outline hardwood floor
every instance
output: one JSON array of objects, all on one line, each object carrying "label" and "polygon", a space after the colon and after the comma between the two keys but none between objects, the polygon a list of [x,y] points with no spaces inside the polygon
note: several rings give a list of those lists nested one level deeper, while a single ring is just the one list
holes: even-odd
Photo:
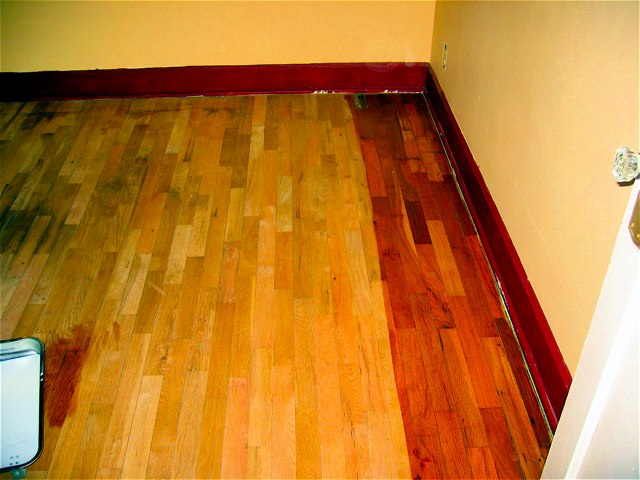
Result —
[{"label": "hardwood floor", "polygon": [[540,476],[550,443],[550,436],[533,391],[516,341],[504,316],[486,259],[471,220],[459,194],[449,166],[431,122],[423,100],[417,95],[368,97],[369,109],[355,110],[367,173],[380,258],[395,375],[402,411],[413,476],[423,478],[533,478]]},{"label": "hardwood floor", "polygon": [[32,478],[259,478],[418,478],[538,478],[551,441],[516,344],[501,308],[484,255],[419,95],[367,96],[368,109],[356,109],[351,99],[338,95],[309,95],[14,103],[0,104],[0,278],[1,338],[36,335],[46,343],[45,449],[41,458],[27,470]]}]

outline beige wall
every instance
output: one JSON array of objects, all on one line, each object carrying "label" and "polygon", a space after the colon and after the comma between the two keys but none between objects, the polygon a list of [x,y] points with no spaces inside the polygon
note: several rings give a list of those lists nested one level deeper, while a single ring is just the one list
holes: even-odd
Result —
[{"label": "beige wall", "polygon": [[314,1],[124,1],[114,2],[92,1],[1,1],[1,71],[26,71],[127,68],[197,65],[232,65],[355,62],[428,62],[430,53],[435,1],[408,2],[404,1]]},{"label": "beige wall", "polygon": [[[440,82],[504,220],[570,370],[574,372],[594,310],[630,190],[616,186],[610,171],[616,147],[624,145],[639,149],[639,44],[638,2],[461,2],[437,1],[431,61]],[[441,68],[443,43],[448,45],[447,70]]]}]

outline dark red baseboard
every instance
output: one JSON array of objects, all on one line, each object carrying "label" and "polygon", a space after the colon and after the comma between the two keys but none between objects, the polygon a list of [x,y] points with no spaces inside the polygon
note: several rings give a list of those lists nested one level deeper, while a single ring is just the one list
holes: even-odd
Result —
[{"label": "dark red baseboard", "polygon": [[310,93],[318,91],[376,93],[386,91],[422,92],[426,78],[426,64],[378,63],[349,63],[340,64],[257,65],[251,66],[201,66],[131,69],[10,73],[0,73],[0,101],[102,98],[254,94],[279,93]]},{"label": "dark red baseboard", "polygon": [[514,328],[552,430],[555,430],[566,399],[571,381],[571,375],[566,365],[510,237],[444,94],[430,64],[427,70],[426,97],[435,118],[436,125],[476,225],[491,265],[500,283]]}]

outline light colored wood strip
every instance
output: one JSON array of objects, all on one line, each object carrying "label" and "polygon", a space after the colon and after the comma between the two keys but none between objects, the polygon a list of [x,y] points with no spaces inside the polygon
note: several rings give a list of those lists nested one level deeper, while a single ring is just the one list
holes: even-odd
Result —
[{"label": "light colored wood strip", "polygon": [[217,180],[218,168],[222,147],[222,140],[220,139],[209,138],[205,158],[203,161],[202,176],[199,193],[205,195],[212,195],[215,191],[217,187],[216,178]]},{"label": "light colored wood strip", "polygon": [[148,154],[149,156],[148,168],[141,187],[136,206],[131,219],[131,226],[134,228],[139,228],[143,225],[148,210],[154,208],[151,204],[153,197],[163,173],[162,164],[166,142],[170,133],[168,128],[163,129],[147,131],[144,137],[152,140],[153,144]]},{"label": "light colored wood strip", "polygon": [[198,444],[202,427],[202,421],[206,391],[207,372],[203,371],[189,371],[186,376],[178,426],[175,450],[173,457],[172,473],[174,478],[196,478],[197,468]]},{"label": "light colored wood strip", "polygon": [[365,408],[367,412],[376,412],[382,414],[387,414],[388,408],[386,395],[377,348],[377,342],[372,327],[372,322],[371,315],[355,316],[359,337],[358,341],[359,347],[360,373],[364,396]]},{"label": "light colored wood strip", "polygon": [[[205,288],[200,287],[197,302],[196,312],[193,319],[194,324],[193,329],[193,340],[187,364],[187,372],[208,372],[211,361],[213,341],[213,329],[216,310],[217,292],[215,289]],[[202,382],[206,386],[206,377]]]},{"label": "light colored wood strip", "polygon": [[293,293],[291,289],[276,289],[274,293],[274,331],[273,354],[273,363],[274,367],[281,366],[294,366],[294,353],[295,349],[294,334]]},{"label": "light colored wood strip", "polygon": [[[49,254],[34,254],[26,270],[15,289],[1,318],[0,333],[0,338],[10,338],[18,323],[44,269],[49,258]],[[3,290],[2,294],[4,297],[5,293]]]},{"label": "light colored wood strip", "polygon": [[256,300],[254,320],[252,327],[252,348],[269,347],[273,347],[274,337],[274,267],[268,266],[261,266],[257,268],[256,283]]},{"label": "light colored wood strip", "polygon": [[139,229],[128,231],[125,241],[118,253],[117,259],[109,282],[109,286],[105,296],[106,299],[117,300],[121,300],[125,289],[130,271],[133,264],[133,260],[141,232]]},{"label": "light colored wood strip", "polygon": [[388,415],[386,413],[372,412],[367,412],[367,427],[369,438],[372,478],[392,478],[396,476],[396,468],[394,464],[394,457],[391,444],[388,440],[391,434]]},{"label": "light colored wood strip", "polygon": [[128,441],[122,468],[121,478],[140,478],[144,477],[146,470],[158,405],[163,378],[162,376],[143,376],[132,422],[131,433]]},{"label": "light colored wood strip", "polygon": [[176,440],[185,380],[186,365],[190,344],[188,340],[180,339],[172,342],[169,352],[163,382],[152,440],[152,450],[156,447],[174,447]]},{"label": "light colored wood strip", "polygon": [[95,477],[112,411],[112,405],[105,405],[93,404],[86,421],[84,433],[81,440],[77,456],[71,474],[71,478],[93,478]]},{"label": "light colored wood strip", "polygon": [[244,206],[244,216],[258,216],[260,212],[261,197],[264,171],[264,125],[257,126],[252,126],[247,177],[247,185]]},{"label": "light colored wood strip", "polygon": [[223,243],[229,202],[229,198],[231,175],[231,169],[228,167],[220,167],[219,172],[216,189],[213,199],[212,215],[210,221],[208,232],[207,246],[205,250],[205,269],[201,280],[204,285],[217,288],[219,283],[223,254],[223,248],[219,247]]},{"label": "light colored wood strip", "polygon": [[85,213],[92,195],[98,182],[99,178],[99,174],[92,174],[86,176],[83,181],[69,212],[65,220],[65,224],[70,225],[79,225]]},{"label": "light colored wood strip", "polygon": [[178,154],[167,154],[167,158],[174,166],[173,173],[170,184],[170,190],[181,196],[184,194],[189,176],[189,171],[190,165],[187,163],[179,161]]},{"label": "light colored wood strip", "polygon": [[185,110],[180,110],[176,115],[173,125],[174,125],[166,148],[165,153],[170,154],[178,154],[184,139],[189,119],[190,113],[186,108]]},{"label": "light colored wood strip", "polygon": [[276,206],[266,206],[261,208],[261,212],[259,224],[258,253],[257,261],[258,265],[275,265],[276,247]]},{"label": "light colored wood strip", "polygon": [[188,252],[192,228],[191,225],[177,225],[174,231],[173,240],[171,246],[164,283],[167,284],[181,284],[182,280]]},{"label": "light colored wood strip", "polygon": [[244,217],[242,229],[242,238],[239,249],[239,259],[237,272],[241,275],[252,275],[256,273],[259,244],[259,225],[260,221],[259,217]]},{"label": "light colored wood strip", "polygon": [[223,303],[235,303],[236,299],[236,283],[235,281],[239,258],[239,245],[236,243],[225,243],[223,249],[222,264],[218,289],[218,293],[219,301]]},{"label": "light colored wood strip", "polygon": [[12,337],[16,338],[23,337],[33,336],[33,332],[35,332],[38,320],[41,316],[44,309],[44,305],[31,305],[27,304],[21,316],[18,324],[14,330]]},{"label": "light colored wood strip", "polygon": [[187,339],[192,340],[193,336],[193,328],[197,320],[195,316],[197,312],[198,303],[200,278],[203,267],[202,258],[192,258],[187,259],[180,296],[177,314],[173,328],[173,338],[178,339]]},{"label": "light colored wood strip", "polygon": [[135,314],[137,313],[151,260],[151,254],[137,254],[134,259],[130,276],[129,281],[125,289],[125,293],[120,314]]},{"label": "light colored wood strip", "polygon": [[119,474],[122,468],[129,436],[135,411],[136,403],[139,394],[144,363],[151,335],[145,334],[134,334],[131,338],[131,342],[114,405],[114,409],[106,436],[104,447],[98,467],[97,478],[111,478],[115,472]]},{"label": "light colored wood strip", "polygon": [[249,413],[249,389],[246,379],[230,378],[229,381],[227,401],[227,409],[225,423],[225,431],[223,443],[223,450],[221,472],[221,478],[241,478],[245,476],[247,461],[247,456]]},{"label": "light colored wood strip", "polygon": [[277,206],[277,180],[278,154],[277,150],[264,150],[263,174],[261,200],[261,207],[273,206]]},{"label": "light colored wood strip", "polygon": [[251,478],[271,478],[272,452],[272,418],[271,379],[273,356],[273,350],[271,346],[253,346],[251,358],[252,362],[251,368],[250,391],[248,422],[248,432],[247,447],[249,451],[246,468],[246,477]]},{"label": "light colored wood strip", "polygon": [[213,206],[213,197],[206,197],[205,200],[196,207],[189,245],[187,252],[187,256],[192,257],[204,257],[206,249],[206,244],[208,237],[208,231],[211,218],[211,214]]},{"label": "light colored wood strip", "polygon": [[[0,273],[0,315],[2,315],[6,309],[21,279],[17,277],[10,277],[6,276],[2,273]],[[12,255],[10,256],[8,255],[3,258],[8,258],[7,263],[10,263]]]},{"label": "light colored wood strip", "polygon": [[277,199],[276,222],[276,232],[288,232],[292,231],[292,223],[293,207],[292,200],[293,184],[291,176],[277,176]]},{"label": "light colored wood strip", "polygon": [[225,242],[241,242],[243,214],[244,210],[243,206],[245,198],[245,188],[231,188],[229,199],[226,225],[224,238]]},{"label": "light colored wood strip", "polygon": [[157,375],[164,374],[164,369],[166,364],[169,349],[173,336],[173,330],[179,304],[180,296],[180,288],[176,285],[163,285],[160,291],[161,298],[153,327],[148,355],[145,361],[145,375]]},{"label": "light colored wood strip", "polygon": [[364,256],[364,249],[362,241],[362,236],[359,230],[355,231],[346,230],[344,233],[347,255],[349,256],[349,274],[351,282],[353,299],[353,310],[356,315],[364,315],[371,314],[371,289],[368,277],[366,263]]},{"label": "light colored wood strip", "polygon": [[312,288],[313,284],[312,269],[313,262],[312,257],[314,253],[311,247],[313,232],[307,221],[294,221],[293,242],[293,286],[295,298],[308,298],[312,296]]},{"label": "light colored wood strip", "polygon": [[318,413],[319,436],[320,440],[322,473],[324,477],[335,478],[346,478],[346,457],[343,435],[343,424],[342,405],[338,364],[338,357],[335,326],[331,315],[317,315],[315,330],[315,372],[317,381]]},{"label": "light colored wood strip", "polygon": [[[295,412],[296,408],[295,397],[295,380],[293,364],[293,357],[291,363],[281,364],[273,367],[271,375],[272,383],[272,412],[273,418],[271,443],[272,447],[272,458],[271,473],[274,478],[294,478],[296,474],[296,467]],[[274,364],[276,359],[274,354]]]},{"label": "light colored wood strip", "polygon": [[275,256],[274,287],[280,289],[293,289],[293,239],[292,232],[276,232],[275,239]]},{"label": "light colored wood strip", "polygon": [[456,265],[454,256],[448,241],[444,226],[441,221],[427,221],[427,225],[431,239],[433,243],[434,249],[444,285],[446,293],[453,296],[466,294]]},{"label": "light colored wood strip", "polygon": [[253,96],[253,114],[251,122],[252,126],[264,126],[265,124],[267,104],[267,96],[263,95]]},{"label": "light colored wood strip", "polygon": [[251,373],[252,343],[252,330],[254,322],[256,307],[256,275],[238,275],[236,281],[236,305],[233,326],[233,333],[231,349],[230,370],[230,376],[233,378],[250,378]]},{"label": "light colored wood strip", "polygon": [[228,392],[228,385],[232,339],[232,330],[235,306],[231,303],[218,303],[216,309],[212,339],[212,349],[215,353],[211,359],[209,368],[201,432],[198,451],[197,478],[219,478],[221,473],[222,451]]},{"label": "light colored wood strip", "polygon": [[318,419],[318,407],[315,384],[315,373],[313,353],[314,349],[313,331],[314,327],[315,307],[310,299],[294,299],[294,315],[295,361],[296,396],[296,414],[295,418],[296,438],[296,476],[303,478],[319,478],[321,474],[321,464]]}]

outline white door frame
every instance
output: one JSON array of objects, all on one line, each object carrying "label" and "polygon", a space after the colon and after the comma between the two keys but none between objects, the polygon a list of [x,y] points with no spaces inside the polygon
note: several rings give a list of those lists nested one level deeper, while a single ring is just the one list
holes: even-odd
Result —
[{"label": "white door frame", "polygon": [[634,205],[640,191],[640,179],[636,181],[631,191],[630,200],[621,224],[610,263],[578,366],[556,432],[543,473],[542,478],[639,478],[639,436],[638,359],[638,325],[640,321],[640,250],[632,241],[628,227]]}]

